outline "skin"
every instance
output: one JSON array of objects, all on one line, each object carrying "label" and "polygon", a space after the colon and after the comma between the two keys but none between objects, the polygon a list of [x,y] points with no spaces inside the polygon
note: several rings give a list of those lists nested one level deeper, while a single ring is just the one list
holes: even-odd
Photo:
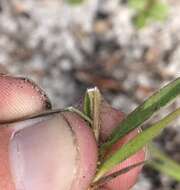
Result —
[{"label": "skin", "polygon": [[[0,122],[4,122],[19,118],[43,111],[50,108],[50,104],[48,99],[43,91],[31,81],[4,75],[0,75]],[[72,126],[72,130],[75,135],[76,141],[78,145],[79,155],[79,160],[77,164],[77,172],[72,182],[71,190],[87,190],[95,174],[97,159],[97,145],[92,132],[84,121],[75,114],[69,113],[64,113],[63,116],[70,126]],[[8,128],[4,128],[4,125],[0,125],[0,190],[16,190],[15,186],[16,182],[12,174],[12,164],[9,160],[9,143],[13,133],[14,133],[14,129]],[[105,141],[120,121],[125,117],[123,113],[111,107],[105,102],[102,104],[101,117],[101,125],[102,127],[100,136],[101,142]],[[138,167],[130,171],[124,175],[118,177],[100,187],[101,190],[128,190],[135,184],[142,167]],[[142,150],[137,153],[113,169],[110,173],[144,160],[146,151]],[[112,153],[139,133],[135,130],[119,141],[106,153],[107,156]],[[57,165],[62,164],[58,162]]]},{"label": "skin", "polygon": [[[120,123],[125,117],[124,113],[118,110],[113,108],[108,104],[105,102],[102,103],[101,118],[101,126],[102,124],[101,133],[101,141],[103,142],[107,140],[109,136],[112,132]],[[140,171],[141,173],[142,166],[140,166],[133,169],[125,174],[118,177],[103,185],[102,188],[104,190],[127,190],[131,188],[136,182],[138,178]],[[141,162],[145,160],[145,149],[143,149],[138,152],[120,164],[118,165],[110,172],[108,174],[118,171],[131,165],[134,164]],[[135,129],[135,130],[131,132],[116,143],[112,146],[110,150],[107,150],[106,154],[106,158],[107,157],[123,146],[125,144],[136,136],[140,131],[140,129]]]}]

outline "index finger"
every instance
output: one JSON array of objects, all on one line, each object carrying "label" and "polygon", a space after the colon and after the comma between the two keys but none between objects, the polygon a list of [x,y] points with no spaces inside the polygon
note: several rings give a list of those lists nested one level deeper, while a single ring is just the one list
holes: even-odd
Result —
[{"label": "index finger", "polygon": [[38,87],[35,83],[30,80],[26,78],[19,78],[0,74],[0,122],[4,122],[30,115],[51,107],[48,99],[43,90]]}]

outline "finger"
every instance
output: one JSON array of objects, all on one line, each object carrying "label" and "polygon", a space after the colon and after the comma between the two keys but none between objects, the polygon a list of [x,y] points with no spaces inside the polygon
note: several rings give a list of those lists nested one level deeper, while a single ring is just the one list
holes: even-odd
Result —
[{"label": "finger", "polygon": [[[37,112],[51,107],[50,106],[48,99],[45,95],[44,92],[31,81],[27,79],[22,78],[18,78],[1,74],[0,77],[0,123],[5,122],[25,116],[30,115]],[[9,128],[5,128],[0,124],[0,190],[14,190],[14,184],[11,177],[9,161],[9,141],[11,137],[13,131]]]},{"label": "finger", "polygon": [[100,118],[101,120],[101,125],[100,140],[102,143],[106,141],[112,132],[117,126],[125,117],[125,114],[122,112],[116,109],[111,107],[108,103],[103,100],[102,105]]},{"label": "finger", "polygon": [[10,153],[9,153],[12,177],[14,184],[14,189],[8,189],[11,190],[16,190],[20,189],[25,190],[30,190],[34,189],[43,190],[55,190],[59,189],[64,190],[87,190],[94,175],[95,175],[97,159],[97,145],[93,133],[84,121],[80,117],[75,114],[69,112],[62,114],[56,114],[53,116],[45,117],[14,124],[10,126],[15,132],[10,143]]},{"label": "finger", "polygon": [[[28,120],[7,125],[1,125],[0,132],[0,157],[0,189],[5,190],[15,190],[19,189],[26,190],[38,189],[39,190],[60,189],[65,190],[69,189],[76,190],[84,190],[88,188],[93,177],[95,175],[97,159],[97,145],[93,134],[89,127],[79,116],[71,113],[65,113],[57,118],[46,117]],[[45,100],[44,96],[36,90],[32,92],[32,88],[31,84],[21,83],[20,79],[4,76],[0,79],[2,88],[1,95],[8,95],[8,100],[5,105],[1,100],[4,109],[2,113],[6,116],[6,120],[2,117],[2,121],[12,120],[38,111],[47,107],[43,100]],[[29,104],[22,107],[21,100],[19,96]],[[32,101],[29,95],[35,97]],[[19,82],[23,85],[19,89]],[[40,98],[36,96],[40,94]],[[11,117],[7,115],[11,113]],[[13,110],[11,105],[11,104],[13,104]],[[9,88],[6,88],[8,84]]]},{"label": "finger", "polygon": [[[103,141],[107,140],[108,137],[119,123],[124,119],[125,115],[121,112],[115,109],[110,107],[107,103],[103,103],[102,107],[101,118],[102,123],[101,124],[102,129],[101,130],[101,140]],[[136,182],[139,174],[143,166],[139,166],[120,176],[115,178],[107,183],[103,185],[102,189],[104,190],[108,189],[109,190],[119,190],[119,189],[123,190],[127,190],[131,188]],[[134,164],[141,162],[145,160],[145,150],[141,150],[117,166],[110,172],[108,174],[115,172]],[[131,132],[116,143],[115,143],[107,153],[107,157],[108,156],[124,145],[138,134],[138,129],[135,129],[135,130]]]},{"label": "finger", "polygon": [[48,99],[44,92],[36,85],[31,81],[29,79],[23,78],[18,78],[1,74],[0,77],[0,122],[4,122],[8,121],[35,113],[45,109],[50,108],[50,104]]},{"label": "finger", "polygon": [[64,115],[68,121],[75,133],[77,140],[79,152],[79,157],[78,172],[77,172],[75,180],[73,181],[72,188],[71,190],[87,190],[90,184],[94,177],[96,171],[98,156],[98,149],[96,141],[93,133],[91,129],[88,125],[88,124],[83,121],[75,114],[66,112]]}]

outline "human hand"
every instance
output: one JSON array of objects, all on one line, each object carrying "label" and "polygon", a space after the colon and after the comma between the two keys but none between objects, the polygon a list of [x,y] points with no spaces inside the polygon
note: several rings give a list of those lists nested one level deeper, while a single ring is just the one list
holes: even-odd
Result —
[{"label": "human hand", "polygon": [[[3,190],[60,190],[85,190],[89,189],[97,168],[97,158],[98,148],[93,134],[86,122],[77,115],[73,113],[65,112],[59,115],[43,117],[10,124],[0,124],[0,189]],[[4,75],[0,75],[0,123],[5,123],[9,121],[27,116],[50,109],[50,104],[43,91],[32,82],[28,80]],[[101,112],[101,140],[106,140],[111,132],[124,117],[123,113],[110,107],[108,104],[104,103]],[[114,179],[100,187],[101,190],[127,190],[134,185],[141,170],[141,166],[131,170],[125,174]],[[113,171],[117,171],[130,165],[144,161],[146,153],[142,150],[137,153],[116,167]],[[138,132],[136,129],[114,145],[108,153],[110,154],[134,137]]]}]

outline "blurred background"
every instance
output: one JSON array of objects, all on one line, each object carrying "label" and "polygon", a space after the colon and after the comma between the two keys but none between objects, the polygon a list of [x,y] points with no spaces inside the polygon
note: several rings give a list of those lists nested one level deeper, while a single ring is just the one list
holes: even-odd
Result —
[{"label": "blurred background", "polygon": [[[0,73],[9,73],[15,75],[28,77],[32,79],[46,91],[51,100],[54,107],[63,107],[71,105],[79,99],[88,87],[98,86],[108,101],[115,107],[120,109],[126,113],[130,112],[153,92],[159,88],[180,75],[180,0],[174,0],[160,1],[148,0],[83,0],[47,0],[0,0]],[[139,181],[133,190],[180,190],[180,184],[172,179],[149,168],[145,167]],[[155,140],[158,146],[172,157],[176,161],[180,162],[180,121],[164,131],[162,135]],[[161,117],[177,107],[178,100],[155,118]]]}]

